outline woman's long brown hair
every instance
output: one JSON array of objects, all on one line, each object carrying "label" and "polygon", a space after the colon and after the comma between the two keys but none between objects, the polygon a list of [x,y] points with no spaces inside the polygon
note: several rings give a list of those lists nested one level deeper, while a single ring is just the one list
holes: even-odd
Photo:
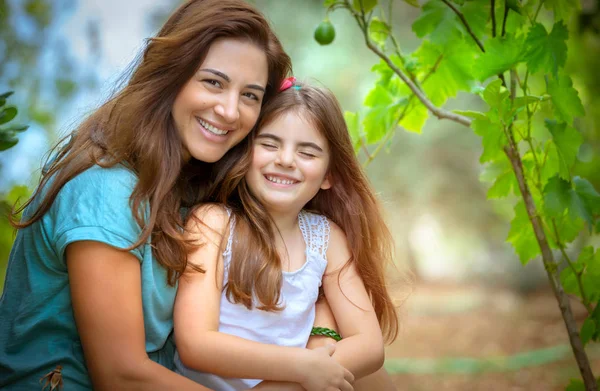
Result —
[{"label": "woman's long brown hair", "polygon": [[[168,270],[168,283],[173,284],[186,268],[188,245],[185,241],[181,209],[203,201],[212,165],[194,160],[186,164],[182,157],[182,144],[171,117],[171,109],[176,96],[183,86],[193,75],[204,59],[212,43],[219,38],[231,38],[247,40],[262,49],[266,54],[269,74],[264,103],[273,97],[282,80],[291,71],[291,62],[263,15],[243,0],[191,0],[181,5],[170,17],[156,36],[148,40],[144,51],[125,86],[82,123],[59,150],[50,156],[52,160],[43,174],[39,185],[31,198],[20,208],[14,211],[13,218],[28,206],[35,202],[24,221],[13,223],[16,228],[25,228],[41,219],[50,208],[62,187],[77,175],[96,164],[107,168],[123,163],[139,177],[130,199],[133,216],[142,229],[141,237],[131,248],[143,245],[151,234],[153,252],[159,263]],[[142,205],[149,204],[149,215],[144,216]],[[237,153],[230,153],[225,159],[233,159]]]},{"label": "woman's long brown hair", "polygon": [[[379,203],[357,158],[338,101],[330,91],[296,82],[297,88],[292,88],[280,93],[264,107],[257,125],[258,130],[286,112],[294,112],[308,119],[326,138],[330,154],[329,175],[332,185],[329,190],[321,190],[304,208],[324,215],[341,227],[347,237],[351,252],[351,257],[344,267],[355,266],[370,296],[386,341],[391,343],[398,335],[398,319],[395,307],[386,285],[385,270],[393,255],[393,241],[383,217]],[[260,303],[257,308],[272,311],[280,309],[279,303],[282,280],[282,268],[275,244],[275,234],[272,221],[267,213],[250,191],[245,180],[245,175],[251,163],[254,133],[239,148],[244,150],[244,157],[227,170],[221,170],[223,176],[212,195],[214,200],[229,205],[235,216],[235,235],[226,293],[230,301],[252,308],[252,298],[256,297]]]}]

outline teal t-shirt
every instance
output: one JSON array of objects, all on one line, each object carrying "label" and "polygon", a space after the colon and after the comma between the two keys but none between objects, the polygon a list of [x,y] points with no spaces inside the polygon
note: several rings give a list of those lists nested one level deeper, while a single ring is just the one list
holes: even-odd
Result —
[{"label": "teal t-shirt", "polygon": [[[48,212],[36,223],[18,232],[10,256],[3,295],[0,300],[0,389],[15,390],[41,390],[40,379],[58,365],[62,365],[62,374],[65,390],[72,391],[92,389],[73,315],[65,255],[65,249],[72,242],[84,240],[99,241],[118,248],[127,248],[138,240],[141,230],[133,216],[130,204],[130,197],[137,180],[136,175],[122,166],[107,168],[94,166],[75,177],[62,188]],[[154,259],[149,242],[131,251],[140,261],[146,351],[151,359],[171,369],[173,365],[174,347],[171,336],[173,325],[173,306],[176,288],[167,285],[167,271]],[[24,214],[30,213],[34,203]]]}]

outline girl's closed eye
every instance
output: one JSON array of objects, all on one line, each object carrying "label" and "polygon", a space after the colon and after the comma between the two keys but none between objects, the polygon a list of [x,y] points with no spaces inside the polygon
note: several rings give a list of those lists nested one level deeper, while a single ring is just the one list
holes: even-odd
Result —
[{"label": "girl's closed eye", "polygon": [[276,149],[277,147],[276,145],[271,143],[266,143],[265,142],[261,143],[262,146],[267,149],[272,150]]},{"label": "girl's closed eye", "polygon": [[299,154],[306,158],[315,158],[317,157],[314,153],[307,151],[300,151]]}]

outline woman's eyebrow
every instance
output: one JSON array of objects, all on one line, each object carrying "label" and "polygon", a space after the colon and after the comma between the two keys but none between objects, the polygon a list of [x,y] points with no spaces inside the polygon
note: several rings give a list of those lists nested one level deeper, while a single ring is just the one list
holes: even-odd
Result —
[{"label": "woman's eyebrow", "polygon": [[[208,72],[220,77],[226,81],[231,83],[231,79],[229,76],[222,72],[218,70],[210,68],[199,69],[202,71]],[[266,91],[265,88],[259,85],[255,84],[250,84],[245,87],[252,89],[260,91],[264,93]]]},{"label": "woman's eyebrow", "polygon": [[[299,142],[297,145],[300,147],[306,147],[314,149],[320,152],[323,152],[323,150],[320,146],[315,143],[311,142]],[[268,133],[262,133],[256,136],[257,139],[264,138],[272,139],[272,140],[277,142],[282,143],[282,139],[279,137],[275,135]]]}]

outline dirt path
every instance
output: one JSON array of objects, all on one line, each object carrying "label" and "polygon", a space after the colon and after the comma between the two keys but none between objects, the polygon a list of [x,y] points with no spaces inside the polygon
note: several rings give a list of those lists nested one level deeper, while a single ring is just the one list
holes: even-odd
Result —
[{"label": "dirt path", "polygon": [[[544,390],[564,390],[570,378],[578,377],[578,370],[569,350],[567,334],[551,290],[543,290],[525,297],[519,296],[507,290],[490,290],[480,287],[465,287],[430,285],[418,285],[403,308],[403,329],[398,339],[387,351],[387,364],[390,372],[395,372],[394,380],[400,390]],[[594,349],[591,353],[594,373],[600,376],[600,350]],[[574,301],[574,311],[580,322],[585,316],[584,308]],[[469,358],[460,360],[448,358]],[[495,361],[488,360],[495,357]]]}]

